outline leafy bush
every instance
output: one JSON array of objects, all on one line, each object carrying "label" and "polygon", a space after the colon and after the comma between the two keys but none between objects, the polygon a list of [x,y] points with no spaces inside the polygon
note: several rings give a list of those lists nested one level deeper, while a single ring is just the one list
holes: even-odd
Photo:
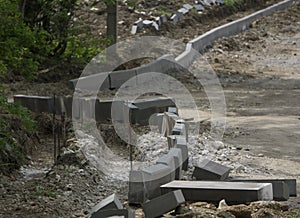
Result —
[{"label": "leafy bush", "polygon": [[98,48],[100,42],[96,43],[88,38],[79,37],[80,33],[89,31],[85,30],[75,29],[73,16],[77,6],[77,0],[33,0],[29,1],[25,0],[0,0],[0,75],[5,76],[6,72],[15,75],[22,75],[26,77],[33,78],[38,69],[47,64],[49,60],[81,62],[87,63],[99,50]]},{"label": "leafy bush", "polygon": [[36,44],[35,38],[36,32],[32,30],[22,22],[22,18],[20,13],[18,12],[18,8],[17,1],[12,0],[10,1],[0,0],[0,44],[1,42],[0,51],[0,70],[3,76],[6,71],[10,70],[17,71],[22,74],[31,75],[31,73],[37,70],[38,65],[37,61],[32,58],[34,56],[30,49]]}]

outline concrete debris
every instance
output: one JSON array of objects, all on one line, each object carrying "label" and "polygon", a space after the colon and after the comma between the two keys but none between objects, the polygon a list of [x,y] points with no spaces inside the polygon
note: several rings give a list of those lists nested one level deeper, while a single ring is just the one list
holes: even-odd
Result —
[{"label": "concrete debris", "polygon": [[184,8],[187,10],[190,10],[194,7],[189,4],[184,4],[183,7]]}]

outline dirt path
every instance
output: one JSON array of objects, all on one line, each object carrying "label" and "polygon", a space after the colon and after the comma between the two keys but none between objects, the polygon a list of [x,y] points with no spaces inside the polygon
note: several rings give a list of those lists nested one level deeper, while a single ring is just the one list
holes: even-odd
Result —
[{"label": "dirt path", "polygon": [[[238,36],[218,40],[206,55],[223,83],[227,104],[227,129],[224,138],[225,143],[250,149],[250,159],[235,157],[240,161],[257,168],[265,167],[269,173],[268,177],[286,178],[296,178],[300,182],[299,158],[300,150],[300,110],[300,17],[299,13],[300,3],[296,2],[292,7],[260,20],[255,23],[253,28]],[[254,175],[245,175],[252,177]]]}]

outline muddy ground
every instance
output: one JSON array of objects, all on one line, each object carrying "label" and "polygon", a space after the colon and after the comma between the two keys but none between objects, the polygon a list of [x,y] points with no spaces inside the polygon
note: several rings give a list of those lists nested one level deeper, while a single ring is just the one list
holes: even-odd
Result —
[{"label": "muddy ground", "polygon": [[[239,35],[218,40],[205,55],[219,77],[223,87],[227,104],[227,128],[225,132],[223,141],[225,146],[219,149],[213,148],[204,124],[203,134],[190,143],[192,149],[190,154],[191,158],[200,158],[209,157],[214,160],[232,167],[232,177],[263,178],[295,178],[300,181],[299,145],[300,131],[300,116],[299,112],[300,102],[300,14],[300,3],[298,2],[292,6],[273,15],[261,19],[254,23],[253,28]],[[86,161],[85,157],[79,151],[72,156],[65,155],[62,164],[53,167],[51,135],[44,139],[43,147],[38,148],[29,158],[31,163],[23,167],[19,173],[14,173],[9,176],[1,176],[0,183],[0,217],[83,217],[87,215],[90,208],[102,199],[112,193],[117,192],[126,206],[127,190],[127,182],[122,182],[106,177]],[[269,209],[259,210],[253,209],[253,217],[299,217],[300,198],[292,198],[287,202],[282,203],[289,205],[290,209],[274,204]],[[198,203],[188,206],[194,210],[186,213],[193,213],[189,217],[193,217],[200,210],[198,217],[227,217],[211,205]],[[200,107],[203,120],[210,117],[209,108],[203,90],[193,91],[196,101],[206,104]],[[105,125],[102,129],[108,136],[107,143],[112,146],[120,142],[110,132],[111,128]],[[75,138],[68,141],[70,151],[75,151],[79,148]],[[157,140],[157,135],[151,135],[146,137],[148,143]],[[122,152],[127,150],[126,144],[121,144]],[[142,217],[142,213],[138,209],[138,217]],[[189,171],[184,178],[191,176]],[[12,85],[12,90],[19,91]],[[147,133],[148,129],[141,132]],[[41,84],[39,89],[43,89]]]}]

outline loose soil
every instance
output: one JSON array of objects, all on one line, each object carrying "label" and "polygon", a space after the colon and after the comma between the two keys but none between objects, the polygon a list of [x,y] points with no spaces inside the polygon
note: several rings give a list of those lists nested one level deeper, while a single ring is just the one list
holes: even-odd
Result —
[{"label": "loose soil", "polygon": [[[191,142],[193,146],[191,160],[208,157],[218,162],[233,167],[231,177],[262,178],[296,178],[299,184],[300,174],[299,154],[300,122],[299,108],[300,104],[300,74],[299,70],[300,60],[300,1],[290,7],[267,17],[261,19],[254,23],[253,28],[239,35],[218,40],[205,55],[221,81],[227,102],[227,127],[224,137],[225,147],[218,149],[213,149],[209,141],[208,122],[203,121],[203,134]],[[90,208],[105,197],[112,193],[117,192],[124,203],[127,199],[127,184],[104,176],[85,160],[84,156],[77,152],[75,158],[63,159],[62,163],[52,167],[51,139],[45,139],[43,147],[31,156],[31,163],[21,169],[21,173],[15,173],[9,176],[0,176],[0,217],[83,217],[87,215]],[[242,206],[236,211],[251,211],[252,217],[300,217],[300,198],[290,198],[290,200],[279,205],[274,202],[269,206]],[[182,207],[181,214],[176,217],[231,217],[228,210],[238,217],[247,217],[232,212],[234,208],[223,211],[205,203],[197,203]],[[43,85],[32,86],[32,83],[8,84],[7,89],[14,89],[14,93],[41,94],[50,94]],[[202,89],[192,92],[197,102],[203,103],[200,108],[203,119],[210,118],[209,106]],[[110,137],[106,139],[113,146],[118,140],[110,133],[110,127],[101,127]],[[78,149],[76,139],[69,139],[69,150],[74,151]],[[188,32],[197,35],[196,26],[195,21]],[[178,37],[183,40],[192,36],[186,36],[184,32],[177,30],[183,37]],[[149,141],[155,142],[157,135],[149,135]],[[189,179],[192,170],[192,166],[184,178]],[[140,209],[137,212],[137,217],[144,217]],[[50,90],[56,84],[47,84]],[[122,151],[126,151],[126,145],[122,144]],[[31,170],[39,170],[33,174]],[[61,94],[71,93],[62,91]],[[165,217],[176,216],[169,214]],[[214,25],[221,24],[214,21]],[[148,133],[146,129],[141,132]]]}]

